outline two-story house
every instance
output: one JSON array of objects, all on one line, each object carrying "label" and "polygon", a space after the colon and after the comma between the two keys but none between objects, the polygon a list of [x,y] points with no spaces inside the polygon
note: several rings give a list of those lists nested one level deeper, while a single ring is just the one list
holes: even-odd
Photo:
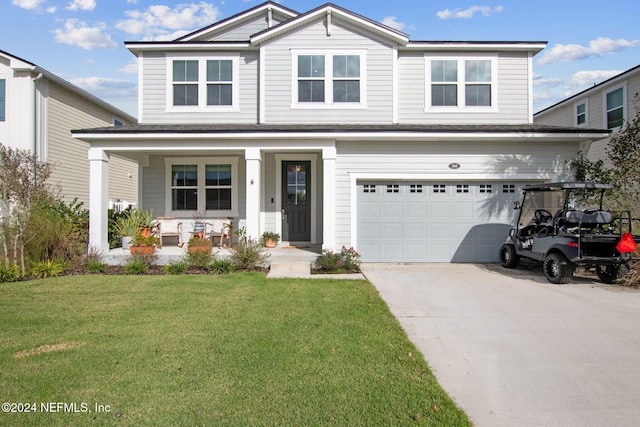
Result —
[{"label": "two-story house", "polygon": [[[640,64],[615,76],[563,100],[534,114],[534,123],[544,125],[573,126],[580,128],[600,128],[609,129],[614,132],[620,129],[624,123],[638,113],[635,109],[634,100],[640,92]],[[586,142],[580,149],[590,161],[603,160],[608,165],[608,158],[605,150],[609,141],[609,137],[598,141]]]},{"label": "two-story house", "polygon": [[[36,154],[41,161],[48,162],[55,166],[49,182],[60,189],[64,201],[71,202],[76,198],[88,207],[90,194],[89,179],[88,143],[71,137],[71,128],[137,124],[135,118],[35,64],[0,50],[0,143],[8,147],[29,151]],[[114,156],[110,166],[109,184],[106,196],[110,202],[137,203],[138,164],[129,160]]]},{"label": "two-story house", "polygon": [[73,136],[89,142],[92,186],[91,215],[91,245],[106,249],[107,168],[115,154],[141,163],[141,205],[162,214],[190,220],[194,211],[206,212],[205,217],[232,217],[235,227],[245,226],[248,235],[257,238],[266,230],[278,231],[285,244],[322,244],[323,248],[355,247],[366,261],[494,261],[514,219],[513,202],[520,199],[520,189],[524,184],[565,179],[569,172],[564,162],[575,157],[581,143],[605,137],[606,132],[595,129],[533,125],[532,120],[532,58],[547,45],[543,42],[411,41],[408,35],[330,3],[301,14],[270,1],[170,42],[129,42],[125,45],[139,60],[139,125],[77,130]]}]

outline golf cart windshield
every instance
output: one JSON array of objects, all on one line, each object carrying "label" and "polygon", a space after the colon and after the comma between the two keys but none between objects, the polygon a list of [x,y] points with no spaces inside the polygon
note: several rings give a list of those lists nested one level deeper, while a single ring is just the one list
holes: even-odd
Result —
[{"label": "golf cart windshield", "polygon": [[[555,217],[559,211],[564,209],[581,211],[601,209],[601,205],[603,189],[574,188],[570,189],[558,189],[527,190],[525,194],[520,215],[519,224],[522,227],[535,223],[536,215],[536,211],[539,211],[537,218],[541,219],[540,210],[550,214],[551,218]],[[547,218],[543,214],[541,218]]]}]

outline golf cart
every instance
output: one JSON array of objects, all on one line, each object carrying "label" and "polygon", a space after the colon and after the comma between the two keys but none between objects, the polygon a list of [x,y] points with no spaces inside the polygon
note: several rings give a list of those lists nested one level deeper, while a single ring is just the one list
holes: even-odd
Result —
[{"label": "golf cart", "polygon": [[614,283],[628,272],[628,263],[636,249],[636,245],[640,240],[640,236],[632,236],[632,219],[628,210],[616,217],[601,208],[605,191],[614,186],[589,182],[562,182],[530,185],[523,189],[524,195],[520,210],[516,227],[511,230],[505,243],[501,246],[499,255],[502,266],[506,268],[515,268],[523,257],[543,263],[543,270],[546,277],[550,282],[558,284],[569,282],[577,266],[582,266],[595,269],[600,280],[605,283]]}]

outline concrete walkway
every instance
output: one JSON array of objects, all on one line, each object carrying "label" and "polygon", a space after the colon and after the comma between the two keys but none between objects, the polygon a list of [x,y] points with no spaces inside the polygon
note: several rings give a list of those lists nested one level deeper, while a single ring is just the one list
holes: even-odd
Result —
[{"label": "concrete walkway", "polygon": [[449,264],[364,264],[364,274],[376,287],[412,340],[423,354],[443,387],[468,414],[477,427],[504,426],[640,426],[640,291],[601,284],[587,278],[577,278],[569,285],[554,285],[547,282],[540,270],[505,270],[495,265]]}]

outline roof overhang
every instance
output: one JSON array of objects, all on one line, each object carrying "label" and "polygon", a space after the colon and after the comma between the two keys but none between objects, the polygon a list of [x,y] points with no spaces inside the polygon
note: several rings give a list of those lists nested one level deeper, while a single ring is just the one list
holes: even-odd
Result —
[{"label": "roof overhang", "polygon": [[400,49],[405,50],[434,51],[453,51],[457,52],[464,51],[471,51],[530,52],[534,55],[546,48],[547,42],[543,41],[447,41],[412,41]]}]

